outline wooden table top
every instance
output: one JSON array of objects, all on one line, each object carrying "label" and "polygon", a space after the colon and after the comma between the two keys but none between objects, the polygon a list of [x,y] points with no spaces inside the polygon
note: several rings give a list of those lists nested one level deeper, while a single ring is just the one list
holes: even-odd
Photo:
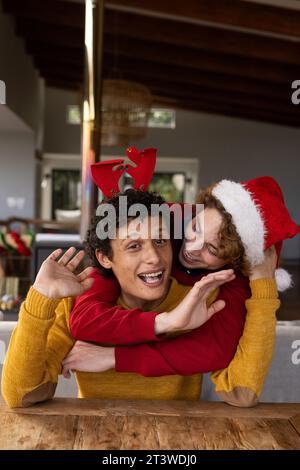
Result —
[{"label": "wooden table top", "polygon": [[239,408],[221,403],[171,401],[134,401],[57,398],[51,401],[23,409],[10,409],[1,401],[0,406],[0,449],[106,449],[114,450],[159,449],[163,450],[178,449],[300,449],[300,404],[260,404],[253,408]]}]

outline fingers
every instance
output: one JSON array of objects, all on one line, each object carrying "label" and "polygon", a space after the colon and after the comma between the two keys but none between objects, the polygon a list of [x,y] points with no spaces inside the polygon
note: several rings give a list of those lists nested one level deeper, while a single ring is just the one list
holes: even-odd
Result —
[{"label": "fingers", "polygon": [[[66,267],[72,272],[76,269],[83,259],[85,255],[85,254],[84,250],[81,250],[74,256],[76,249],[75,247],[70,247],[61,257],[57,262],[59,262],[57,263]],[[53,252],[54,257],[50,258],[56,260],[59,255],[61,254],[62,250],[60,249]],[[60,253],[56,254],[56,251],[58,252]]]},{"label": "fingers", "polygon": [[272,245],[272,246],[265,250],[265,254],[272,255],[276,254],[276,250],[274,245]]},{"label": "fingers", "polygon": [[75,251],[76,251],[75,247],[70,247],[63,255],[60,259],[59,258],[58,264],[65,265],[63,266],[67,265],[70,260],[73,256]]},{"label": "fingers", "polygon": [[85,256],[85,252],[84,250],[80,250],[67,264],[67,268],[73,272],[82,261]]},{"label": "fingers", "polygon": [[209,295],[212,292],[216,289],[220,287],[224,284],[233,280],[235,277],[233,274],[232,276],[224,278],[220,278],[216,280],[209,282],[203,287],[202,288],[199,294],[204,298],[202,299],[206,299]]},{"label": "fingers", "polygon": [[203,277],[200,281],[196,282],[194,286],[195,290],[199,291],[205,287],[214,283],[222,283],[230,281],[228,280],[233,280],[235,277],[234,271],[232,269],[228,270],[225,270],[209,274],[209,275]]},{"label": "fingers", "polygon": [[45,261],[50,260],[55,260],[61,255],[62,251],[63,250],[59,248],[54,251],[47,257]]},{"label": "fingers", "polygon": [[207,314],[209,320],[209,318],[210,318],[216,313],[223,309],[225,306],[226,305],[224,300],[219,300],[215,302],[208,308]]},{"label": "fingers", "polygon": [[[62,363],[62,364],[64,367],[69,365],[69,364],[75,360],[78,354],[81,354],[82,348],[82,346],[86,345],[87,343],[80,341],[76,341],[76,342],[73,347],[63,360]],[[71,369],[71,367],[68,367],[68,369]]]},{"label": "fingers", "polygon": [[273,245],[265,251],[265,258],[266,258],[272,261],[274,266],[274,270],[276,268],[277,260],[278,256],[274,245]]},{"label": "fingers", "polygon": [[94,280],[93,278],[88,278],[81,282],[82,289],[83,287],[83,292],[84,292],[91,288],[93,284]]},{"label": "fingers", "polygon": [[89,267],[85,268],[82,272],[77,275],[77,279],[81,282],[83,281],[90,276],[91,272],[92,273],[94,269],[93,267]]},{"label": "fingers", "polygon": [[234,274],[234,270],[232,269],[225,269],[227,270],[223,270],[211,273],[203,277],[202,279],[205,279],[215,277],[220,277]]},{"label": "fingers", "polygon": [[209,275],[204,277],[194,285],[193,289],[191,290],[191,294],[202,300],[206,300],[209,295],[216,289],[220,287],[224,283],[232,281],[235,277],[233,270],[228,270],[218,273],[213,273]]},{"label": "fingers", "polygon": [[70,370],[65,367],[64,366],[62,370],[62,374],[66,379],[70,379],[71,377],[71,375]]},{"label": "fingers", "polygon": [[216,272],[211,273],[201,278],[201,280],[197,282],[199,282],[207,280],[214,280],[223,279],[229,277],[230,277],[233,275],[235,275],[233,269],[226,269],[228,270],[223,270]]},{"label": "fingers", "polygon": [[69,365],[73,360],[74,358],[74,353],[72,349],[71,351],[65,358],[62,362],[62,365],[65,367]]}]

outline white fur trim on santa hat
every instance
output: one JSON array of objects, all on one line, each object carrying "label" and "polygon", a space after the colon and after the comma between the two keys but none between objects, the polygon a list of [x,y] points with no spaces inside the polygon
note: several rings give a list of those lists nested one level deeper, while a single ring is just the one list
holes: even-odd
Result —
[{"label": "white fur trim on santa hat", "polygon": [[251,193],[245,189],[242,184],[227,180],[223,180],[213,188],[212,194],[221,202],[225,209],[232,217],[233,222],[245,248],[246,255],[252,267],[262,262],[264,258],[264,249],[265,229],[262,217],[258,208],[251,197]]},{"label": "white fur trim on santa hat", "polygon": [[293,286],[293,283],[291,274],[287,271],[281,268],[275,270],[275,278],[278,290],[280,292],[284,291]]}]

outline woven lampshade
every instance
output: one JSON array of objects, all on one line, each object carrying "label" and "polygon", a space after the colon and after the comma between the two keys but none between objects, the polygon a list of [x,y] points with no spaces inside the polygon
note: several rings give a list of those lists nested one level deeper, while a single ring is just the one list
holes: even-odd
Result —
[{"label": "woven lampshade", "polygon": [[123,80],[107,79],[103,81],[102,113],[101,144],[107,146],[124,145],[128,145],[132,139],[138,139],[145,136],[147,128],[147,123],[152,101],[152,97],[148,88],[138,83]]}]

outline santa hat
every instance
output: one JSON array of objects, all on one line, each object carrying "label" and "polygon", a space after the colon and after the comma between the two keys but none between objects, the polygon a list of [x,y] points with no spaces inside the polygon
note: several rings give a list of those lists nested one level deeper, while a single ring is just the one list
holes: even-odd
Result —
[{"label": "santa hat", "polygon": [[[283,194],[278,184],[272,177],[264,176],[247,181],[243,183],[238,183],[227,180],[223,180],[214,186],[211,194],[220,201],[227,212],[232,216],[232,220],[240,237],[245,249],[246,255],[251,267],[253,267],[261,263],[264,258],[264,251],[273,245],[275,245],[279,261],[282,244],[285,239],[292,238],[300,232],[300,227],[294,223],[289,214],[284,202]],[[277,269],[275,275],[277,286],[279,291],[283,291],[292,286],[292,280],[290,274],[286,271],[282,269]]]}]

